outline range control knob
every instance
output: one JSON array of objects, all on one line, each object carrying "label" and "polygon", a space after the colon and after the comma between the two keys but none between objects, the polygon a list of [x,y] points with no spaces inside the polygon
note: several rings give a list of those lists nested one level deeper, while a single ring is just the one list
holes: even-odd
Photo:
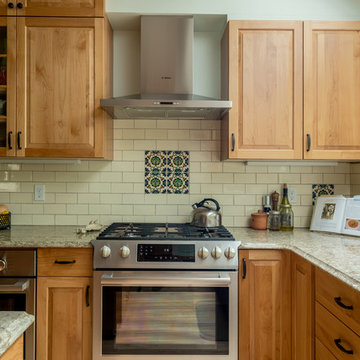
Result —
[{"label": "range control knob", "polygon": [[236,252],[233,248],[229,247],[225,250],[225,252],[224,253],[226,257],[226,258],[231,259],[235,257],[236,253]]},{"label": "range control knob", "polygon": [[105,245],[100,249],[100,254],[102,258],[107,258],[111,255],[111,251],[110,247],[109,247]]},{"label": "range control knob", "polygon": [[211,254],[214,259],[216,259],[220,258],[222,254],[222,251],[217,245],[214,249],[213,247]]},{"label": "range control knob", "polygon": [[208,257],[209,253],[208,249],[206,247],[202,247],[198,250],[198,254],[199,258],[204,259],[206,259]]},{"label": "range control knob", "polygon": [[5,270],[7,265],[7,263],[5,259],[0,259],[0,272]]},{"label": "range control knob", "polygon": [[120,249],[120,256],[123,258],[127,258],[130,254],[130,249],[126,246],[122,246]]}]

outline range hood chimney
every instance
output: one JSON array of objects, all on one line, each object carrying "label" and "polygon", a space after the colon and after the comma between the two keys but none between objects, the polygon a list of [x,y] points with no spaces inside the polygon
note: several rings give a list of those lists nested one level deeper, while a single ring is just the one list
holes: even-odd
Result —
[{"label": "range hood chimney", "polygon": [[190,16],[141,16],[141,94],[105,99],[101,99],[101,105],[113,118],[124,119],[132,118],[141,119],[220,119],[232,106],[231,101],[218,100],[193,94],[193,55],[194,19]]}]

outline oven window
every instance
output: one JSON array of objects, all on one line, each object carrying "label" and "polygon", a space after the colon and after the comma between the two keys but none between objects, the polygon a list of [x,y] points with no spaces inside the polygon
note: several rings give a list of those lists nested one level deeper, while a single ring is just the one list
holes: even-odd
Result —
[{"label": "oven window", "polygon": [[0,296],[0,311],[25,311],[26,309],[26,294],[5,294],[1,293]]},{"label": "oven window", "polygon": [[173,287],[103,287],[102,292],[103,299],[102,336],[102,354],[176,354],[215,355],[225,355],[229,353],[229,289],[218,287],[195,288]]}]

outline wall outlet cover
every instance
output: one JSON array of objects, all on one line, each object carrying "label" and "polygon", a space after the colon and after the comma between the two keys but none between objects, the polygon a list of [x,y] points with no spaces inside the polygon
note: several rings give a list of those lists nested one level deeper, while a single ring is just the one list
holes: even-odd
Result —
[{"label": "wall outlet cover", "polygon": [[45,199],[45,185],[41,184],[35,184],[34,191],[34,200],[37,201],[44,201]]}]

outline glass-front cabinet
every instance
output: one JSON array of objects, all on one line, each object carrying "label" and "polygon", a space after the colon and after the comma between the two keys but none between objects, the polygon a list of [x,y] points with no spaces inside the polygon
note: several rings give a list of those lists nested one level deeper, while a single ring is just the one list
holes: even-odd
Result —
[{"label": "glass-front cabinet", "polygon": [[16,101],[16,18],[0,18],[0,156],[13,156],[15,153],[15,148],[14,144],[15,138]]}]

